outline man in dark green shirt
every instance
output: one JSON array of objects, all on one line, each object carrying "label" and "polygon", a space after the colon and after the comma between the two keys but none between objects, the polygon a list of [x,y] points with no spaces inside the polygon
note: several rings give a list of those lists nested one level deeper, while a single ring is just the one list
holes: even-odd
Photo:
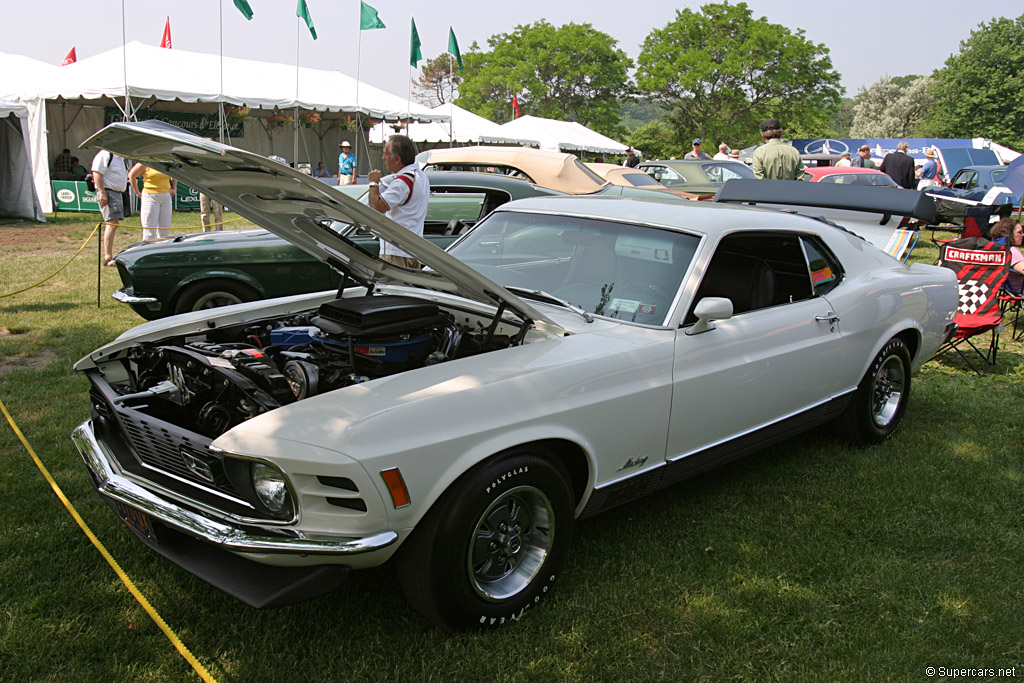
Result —
[{"label": "man in dark green shirt", "polygon": [[778,119],[768,119],[761,122],[760,126],[762,136],[766,143],[754,150],[752,167],[756,178],[765,179],[798,180],[804,171],[804,167],[799,152],[792,146],[782,142],[782,128]]}]

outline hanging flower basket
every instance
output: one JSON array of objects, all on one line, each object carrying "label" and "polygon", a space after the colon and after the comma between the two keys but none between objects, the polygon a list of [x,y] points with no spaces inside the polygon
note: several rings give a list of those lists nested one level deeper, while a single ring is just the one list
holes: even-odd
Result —
[{"label": "hanging flower basket", "polygon": [[300,121],[305,127],[309,127],[322,121],[322,116],[320,112],[312,111],[310,112],[303,112],[300,116]]},{"label": "hanging flower basket", "polygon": [[249,107],[243,106],[229,106],[226,111],[226,116],[229,122],[240,122],[245,120],[250,115],[251,111]]},{"label": "hanging flower basket", "polygon": [[279,112],[272,115],[266,119],[266,126],[268,130],[282,129],[292,126],[295,120],[290,116],[283,113]]},{"label": "hanging flower basket", "polygon": [[370,119],[372,118],[367,118],[362,120],[362,127],[367,131],[371,129],[376,125],[381,122],[380,120]]}]

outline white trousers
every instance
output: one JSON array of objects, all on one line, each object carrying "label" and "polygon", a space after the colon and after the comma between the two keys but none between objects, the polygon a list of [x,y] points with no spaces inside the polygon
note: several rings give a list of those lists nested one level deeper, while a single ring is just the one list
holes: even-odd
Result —
[{"label": "white trousers", "polygon": [[169,237],[170,233],[168,229],[171,225],[172,209],[172,199],[170,193],[143,193],[141,201],[141,222],[144,229],[142,239],[146,240]]}]

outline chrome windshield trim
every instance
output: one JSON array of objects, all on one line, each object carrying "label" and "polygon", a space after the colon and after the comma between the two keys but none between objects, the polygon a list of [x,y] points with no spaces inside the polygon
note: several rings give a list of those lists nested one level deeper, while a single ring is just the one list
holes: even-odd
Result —
[{"label": "chrome windshield trim", "polygon": [[257,530],[242,529],[201,515],[167,501],[118,473],[111,463],[113,459],[96,439],[90,419],[74,430],[72,440],[93,476],[98,491],[105,497],[146,513],[166,526],[232,552],[251,553],[314,554],[337,556],[354,555],[373,551],[389,546],[397,540],[398,534],[392,530],[364,537],[329,539],[298,536],[289,538],[273,535],[263,535]]}]

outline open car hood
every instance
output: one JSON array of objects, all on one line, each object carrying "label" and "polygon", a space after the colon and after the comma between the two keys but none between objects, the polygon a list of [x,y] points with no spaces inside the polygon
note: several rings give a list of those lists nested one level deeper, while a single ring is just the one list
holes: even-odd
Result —
[{"label": "open car hood", "polygon": [[[451,293],[504,308],[524,319],[543,324],[547,332],[564,333],[561,327],[536,308],[417,235],[368,206],[311,177],[260,155],[211,141],[158,121],[112,123],[83,143],[83,147],[99,147],[150,166],[223,203],[241,215],[297,246],[364,286],[398,284]],[[354,225],[404,250],[430,269],[414,271],[394,266],[370,254],[330,227],[336,222]]]}]

